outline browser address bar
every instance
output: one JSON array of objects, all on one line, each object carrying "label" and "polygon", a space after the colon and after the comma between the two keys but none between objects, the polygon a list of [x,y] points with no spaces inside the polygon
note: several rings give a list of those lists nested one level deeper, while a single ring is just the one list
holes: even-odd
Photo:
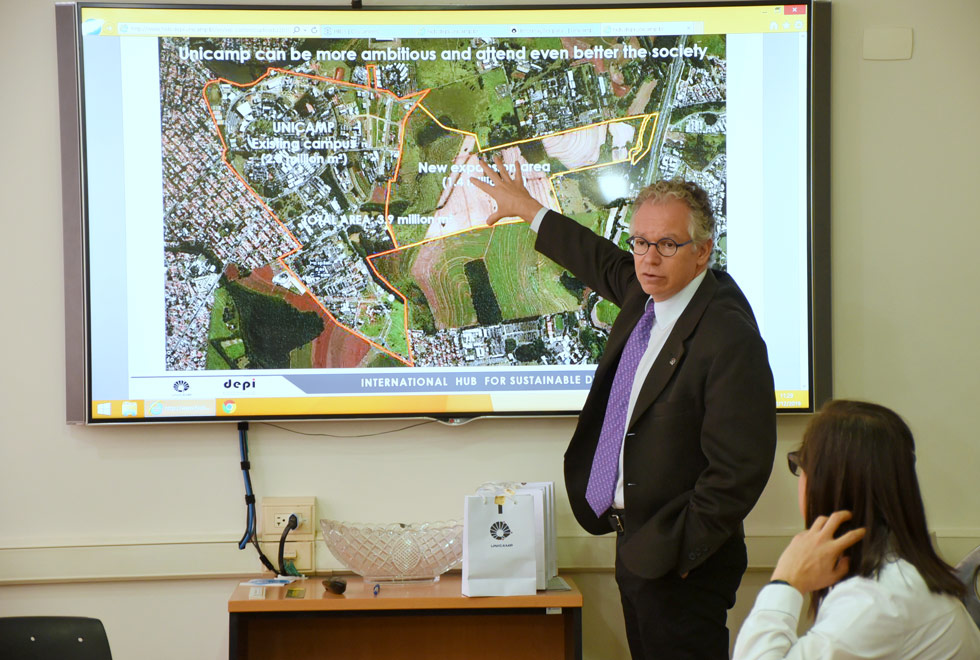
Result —
[{"label": "browser address bar", "polygon": [[622,23],[604,23],[601,27],[601,36],[658,36],[695,35],[704,33],[704,23],[700,21],[673,21],[671,22],[644,22]]},{"label": "browser address bar", "polygon": [[[377,34],[378,27],[356,26],[322,26],[315,24],[203,24],[169,23],[140,23],[126,22],[118,24],[118,34],[122,36],[243,37],[333,37]],[[703,34],[704,22],[679,22],[616,23],[602,23],[598,32],[603,36],[641,36]],[[484,30],[501,33],[489,36],[586,36],[594,33],[595,26],[527,26],[511,28],[503,26],[482,26]],[[454,36],[466,35],[473,26],[448,26],[444,28],[397,26],[391,26],[385,32],[393,33],[386,36],[413,36],[421,29],[420,36],[431,36],[441,33],[450,33]]]},{"label": "browser address bar", "polygon": [[318,25],[288,24],[207,24],[159,23],[127,23],[118,23],[118,34],[134,36],[173,36],[196,37],[299,37],[319,36],[320,29]]}]

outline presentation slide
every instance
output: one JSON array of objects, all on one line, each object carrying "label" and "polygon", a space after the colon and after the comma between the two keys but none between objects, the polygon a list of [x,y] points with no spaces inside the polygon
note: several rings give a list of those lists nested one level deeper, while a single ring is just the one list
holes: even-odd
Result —
[{"label": "presentation slide", "polygon": [[494,203],[471,182],[485,176],[479,164],[499,156],[510,173],[519,169],[535,199],[625,248],[635,194],[654,180],[677,177],[695,181],[708,191],[718,220],[713,267],[729,271],[747,294],[769,349],[781,409],[810,406],[807,5],[505,10],[306,10],[81,6],[80,12],[90,356],[91,421],[392,416],[465,417],[494,414],[573,414],[580,410],[618,308],[533,249],[534,233],[517,218],[486,226]]}]

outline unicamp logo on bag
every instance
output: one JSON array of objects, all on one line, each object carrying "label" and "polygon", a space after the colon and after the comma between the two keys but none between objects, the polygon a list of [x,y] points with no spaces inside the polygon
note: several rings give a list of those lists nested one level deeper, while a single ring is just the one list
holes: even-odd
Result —
[{"label": "unicamp logo on bag", "polygon": [[[506,522],[500,521],[491,524],[490,533],[491,537],[496,540],[503,540],[511,535],[511,531]],[[500,546],[494,545],[493,547],[502,547]]]}]

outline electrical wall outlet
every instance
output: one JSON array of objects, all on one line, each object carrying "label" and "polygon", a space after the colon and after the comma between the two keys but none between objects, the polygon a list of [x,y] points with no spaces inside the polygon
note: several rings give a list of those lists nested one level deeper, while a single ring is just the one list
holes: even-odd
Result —
[{"label": "electrical wall outlet", "polygon": [[263,497],[261,501],[261,517],[259,531],[259,541],[278,541],[287,525],[291,514],[296,514],[299,524],[297,528],[290,531],[287,537],[287,543],[293,541],[313,541],[315,536],[315,497]]},{"label": "electrical wall outlet", "polygon": [[[284,546],[283,557],[285,561],[291,561],[296,570],[301,573],[310,574],[314,572],[314,541],[295,541],[287,540]],[[276,565],[278,558],[278,539],[274,541],[260,542],[260,547],[264,554]],[[293,538],[291,532],[289,538]]]},{"label": "electrical wall outlet", "polygon": [[297,517],[297,530],[303,521],[298,511],[294,513],[276,513],[273,518],[274,522],[274,529],[279,530],[285,529],[288,526],[290,518],[295,514]]}]

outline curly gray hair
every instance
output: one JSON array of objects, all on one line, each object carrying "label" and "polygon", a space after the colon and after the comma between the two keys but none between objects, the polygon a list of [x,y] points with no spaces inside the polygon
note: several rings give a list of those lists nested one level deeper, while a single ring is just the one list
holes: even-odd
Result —
[{"label": "curly gray hair", "polygon": [[634,202],[633,208],[637,209],[648,201],[661,202],[671,198],[684,202],[690,210],[688,231],[696,246],[714,237],[716,223],[707,192],[695,183],[676,178],[668,180],[661,180],[654,183],[641,190]]}]

